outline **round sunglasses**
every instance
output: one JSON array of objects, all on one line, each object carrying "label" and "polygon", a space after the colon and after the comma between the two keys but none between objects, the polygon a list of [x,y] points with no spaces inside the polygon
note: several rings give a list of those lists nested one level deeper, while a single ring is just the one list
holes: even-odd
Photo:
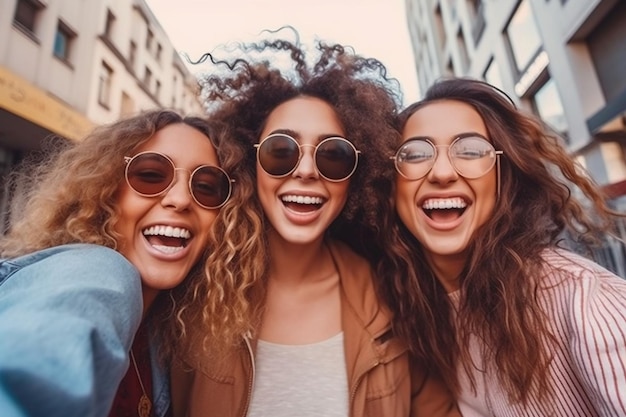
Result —
[{"label": "round sunglasses", "polygon": [[426,176],[434,165],[438,155],[438,148],[447,148],[447,154],[453,168],[461,176],[468,179],[476,179],[482,177],[490,171],[503,152],[495,150],[492,144],[484,137],[473,134],[471,135],[458,137],[449,145],[435,145],[427,138],[419,137],[410,139],[403,143],[392,158],[397,172],[405,178],[411,180],[417,180]]},{"label": "round sunglasses", "polygon": [[224,205],[231,195],[232,190],[231,183],[234,182],[223,169],[215,166],[205,165],[199,166],[192,172],[183,168],[176,168],[172,160],[167,156],[157,152],[148,151],[139,153],[132,157],[123,157],[126,163],[125,176],[128,185],[138,194],[145,197],[156,197],[168,191],[174,183],[176,170],[190,172],[189,183],[190,194],[196,203],[206,209],[216,209]]},{"label": "round sunglasses", "polygon": [[301,145],[291,136],[279,132],[268,136],[259,143],[254,145],[257,150],[257,160],[262,169],[269,175],[276,178],[288,176],[295,171],[302,157],[302,147],[313,147],[316,168],[322,178],[332,182],[340,182],[349,178],[357,169],[359,151],[346,138],[336,137],[326,138],[316,145]]}]

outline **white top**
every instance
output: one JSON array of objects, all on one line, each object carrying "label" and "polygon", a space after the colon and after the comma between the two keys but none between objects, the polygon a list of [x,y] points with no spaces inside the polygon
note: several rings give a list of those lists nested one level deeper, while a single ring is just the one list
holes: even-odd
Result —
[{"label": "white top", "polygon": [[[479,353],[482,346],[477,338],[473,338],[470,349],[474,360],[473,375],[477,385],[477,394],[472,393],[468,378],[461,365],[459,369],[459,380],[463,388],[457,403],[464,417],[492,416],[505,417],[579,416],[592,417],[626,416],[626,281],[583,257],[561,250],[547,250],[542,255],[547,264],[546,274],[543,278],[540,303],[547,313],[549,329],[559,340],[558,346],[552,348],[553,360],[550,365],[549,376],[554,393],[543,405],[531,397],[526,408],[509,402],[506,392],[499,384],[492,365],[481,363]],[[459,303],[459,291],[449,294],[454,305]]]},{"label": "white top", "polygon": [[313,344],[301,345],[282,345],[259,340],[256,352],[254,386],[247,417],[347,417],[349,413],[348,386],[344,350],[343,331],[327,340]]}]

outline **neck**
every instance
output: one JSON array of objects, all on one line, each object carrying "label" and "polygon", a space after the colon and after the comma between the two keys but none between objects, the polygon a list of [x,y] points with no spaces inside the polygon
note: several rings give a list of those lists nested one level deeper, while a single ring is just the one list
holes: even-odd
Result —
[{"label": "neck", "polygon": [[459,277],[465,265],[467,258],[466,254],[462,253],[461,254],[447,255],[426,254],[429,266],[431,267],[434,273],[448,293],[454,292],[460,288]]},{"label": "neck", "polygon": [[305,281],[309,282],[323,278],[333,273],[335,269],[329,252],[322,238],[314,242],[301,245],[287,242],[274,234],[270,234],[269,239],[269,246],[271,259],[270,264],[270,279],[276,281]]},{"label": "neck", "polygon": [[159,292],[159,290],[147,287],[142,283],[142,288],[143,308],[142,321],[146,317],[149,310]]}]

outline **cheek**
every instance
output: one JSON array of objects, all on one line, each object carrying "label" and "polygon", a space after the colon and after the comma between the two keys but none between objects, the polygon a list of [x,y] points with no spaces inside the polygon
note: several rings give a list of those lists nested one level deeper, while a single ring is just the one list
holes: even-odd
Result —
[{"label": "cheek", "polygon": [[341,206],[345,205],[348,198],[348,194],[350,187],[350,179],[342,182],[337,183],[327,182],[328,186],[327,186],[329,190],[332,195],[337,201],[341,202]]},{"label": "cheek", "polygon": [[262,206],[265,211],[269,209],[268,205],[274,198],[275,193],[282,180],[270,177],[261,170],[259,168],[257,171],[256,188],[257,195]]},{"label": "cheek", "polygon": [[202,240],[203,244],[207,243],[210,233],[214,223],[218,216],[220,210],[209,210],[201,209],[206,212],[200,214],[201,218],[200,220],[202,227],[202,231],[199,236],[196,237]]},{"label": "cheek", "polygon": [[412,181],[410,182],[403,179],[399,179],[396,181],[395,200],[395,205],[397,214],[404,225],[410,229],[413,229],[413,224],[415,220],[418,208],[415,202],[415,197],[418,188],[417,181]]},{"label": "cheek", "polygon": [[135,223],[144,204],[145,199],[139,196],[131,190],[128,186],[124,184],[118,190],[116,194],[115,207],[117,219],[113,225],[113,231],[122,236],[117,240],[128,238],[127,234],[133,229],[133,223]]},{"label": "cheek", "polygon": [[479,226],[481,226],[487,222],[493,215],[497,201],[496,178],[495,174],[476,180],[474,181],[477,182],[471,186],[476,190],[476,197],[479,209],[478,218]]},{"label": "cheek", "polygon": [[401,205],[405,209],[407,205],[414,206],[414,202],[416,193],[419,186],[420,181],[408,181],[404,179],[400,178],[396,180],[395,195],[396,205],[399,209]]}]

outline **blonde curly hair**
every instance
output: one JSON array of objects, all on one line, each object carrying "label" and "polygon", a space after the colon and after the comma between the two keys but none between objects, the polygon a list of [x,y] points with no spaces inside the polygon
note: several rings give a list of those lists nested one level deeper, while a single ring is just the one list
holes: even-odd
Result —
[{"label": "blonde curly hair", "polygon": [[97,127],[85,138],[60,149],[49,149],[44,162],[27,161],[8,178],[8,188],[19,194],[15,197],[11,212],[12,220],[7,233],[0,242],[0,257],[13,257],[54,246],[71,243],[89,243],[101,245],[115,249],[118,237],[114,231],[114,226],[119,217],[116,198],[117,189],[124,179],[124,156],[132,155],[134,150],[149,139],[159,130],[170,124],[185,123],[211,137],[211,129],[205,120],[195,117],[183,117],[175,112],[167,110],[158,110],[148,112],[110,124]]}]

